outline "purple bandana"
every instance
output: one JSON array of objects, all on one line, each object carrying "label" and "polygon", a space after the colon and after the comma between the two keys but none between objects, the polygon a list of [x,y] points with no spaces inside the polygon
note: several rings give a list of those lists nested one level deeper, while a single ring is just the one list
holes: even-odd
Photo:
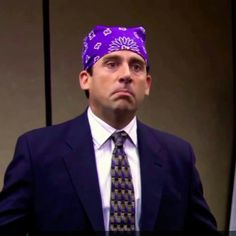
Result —
[{"label": "purple bandana", "polygon": [[148,59],[147,52],[145,48],[145,29],[142,27],[134,27],[132,28],[118,27],[96,26],[85,38],[83,43],[83,47],[82,60],[84,69],[86,70],[95,64],[99,59],[105,55],[114,51],[127,50],[133,51],[143,57],[143,58],[148,65]]}]

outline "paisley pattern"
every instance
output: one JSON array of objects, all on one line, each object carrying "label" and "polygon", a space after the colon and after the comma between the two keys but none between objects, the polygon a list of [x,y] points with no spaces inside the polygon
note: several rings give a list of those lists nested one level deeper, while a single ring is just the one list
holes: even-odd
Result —
[{"label": "paisley pattern", "polygon": [[145,48],[145,29],[142,27],[133,27],[129,28],[123,27],[114,27],[100,26],[96,26],[88,35],[84,40],[83,43],[82,60],[84,69],[86,70],[96,63],[99,59],[105,55],[114,51],[125,50],[129,50],[139,54],[145,61],[148,64],[147,52]]}]

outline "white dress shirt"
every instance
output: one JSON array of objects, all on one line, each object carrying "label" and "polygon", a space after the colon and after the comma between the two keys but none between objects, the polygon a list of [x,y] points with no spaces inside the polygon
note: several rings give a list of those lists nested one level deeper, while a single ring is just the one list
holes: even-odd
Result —
[{"label": "white dress shirt", "polygon": [[[104,221],[105,230],[108,231],[109,229],[110,205],[111,179],[111,168],[112,152],[114,148],[114,143],[109,137],[116,131],[121,131],[115,129],[96,116],[89,107],[87,113],[92,135],[95,153],[96,163],[99,182],[100,191],[102,200],[102,204]],[[129,135],[129,138],[125,140],[124,147],[125,153],[126,153],[131,170],[132,178],[134,187],[135,199],[135,222],[136,230],[139,231],[139,224],[141,213],[141,189],[140,166],[139,157],[138,153],[137,144],[137,121],[135,116],[128,125],[122,129]]]}]

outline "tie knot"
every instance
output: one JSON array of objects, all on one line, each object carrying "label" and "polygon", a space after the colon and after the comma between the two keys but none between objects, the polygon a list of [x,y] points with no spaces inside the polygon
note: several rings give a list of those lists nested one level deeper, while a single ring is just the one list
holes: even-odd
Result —
[{"label": "tie knot", "polygon": [[116,132],[111,135],[112,140],[114,141],[115,145],[116,146],[120,147],[123,146],[124,143],[128,135],[127,134],[125,131],[118,131],[120,132]]}]

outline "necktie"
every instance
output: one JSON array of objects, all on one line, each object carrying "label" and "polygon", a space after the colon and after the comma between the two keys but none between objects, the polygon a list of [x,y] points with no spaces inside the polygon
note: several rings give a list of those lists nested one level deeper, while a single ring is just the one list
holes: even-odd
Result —
[{"label": "necktie", "polygon": [[135,231],[135,202],[134,191],[131,172],[127,157],[125,153],[123,148],[123,144],[128,135],[123,131],[120,132],[115,132],[111,137],[115,144],[115,146],[112,157],[111,172],[111,190],[110,213],[110,220],[109,231]]}]

